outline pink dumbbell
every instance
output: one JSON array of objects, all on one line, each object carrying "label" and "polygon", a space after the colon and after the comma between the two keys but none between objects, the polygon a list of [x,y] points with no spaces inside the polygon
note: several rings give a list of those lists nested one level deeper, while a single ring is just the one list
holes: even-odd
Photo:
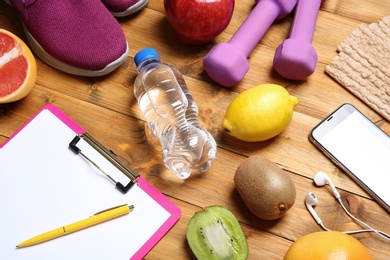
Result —
[{"label": "pink dumbbell", "polygon": [[293,22],[289,38],[284,41],[276,50],[273,63],[274,69],[282,76],[288,79],[295,80],[304,80],[315,71],[318,55],[311,43],[313,38],[317,18],[321,4],[321,0],[298,0],[296,8]]},{"label": "pink dumbbell", "polygon": [[292,11],[298,0],[256,0],[256,5],[247,18],[233,36],[228,43],[221,43],[215,46],[206,56],[203,61],[205,70],[212,79],[218,83],[227,87],[235,85],[243,78],[249,69],[249,65],[247,58],[251,52],[258,43],[265,33],[275,20],[281,19],[285,17]]}]

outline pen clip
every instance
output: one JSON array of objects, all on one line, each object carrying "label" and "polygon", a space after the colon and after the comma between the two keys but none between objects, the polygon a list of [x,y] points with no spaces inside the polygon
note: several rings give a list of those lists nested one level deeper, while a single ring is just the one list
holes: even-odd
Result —
[{"label": "pen clip", "polygon": [[[125,206],[127,206],[127,204],[123,204],[121,205],[115,206],[101,211],[94,214],[95,215],[93,216],[98,215],[105,212],[118,208]],[[128,206],[130,210],[130,211],[134,209],[134,207],[135,206],[131,205],[129,206]]]}]

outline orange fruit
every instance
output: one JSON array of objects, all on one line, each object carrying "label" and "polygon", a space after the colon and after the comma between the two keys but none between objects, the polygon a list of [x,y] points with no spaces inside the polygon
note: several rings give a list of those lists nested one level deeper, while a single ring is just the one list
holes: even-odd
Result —
[{"label": "orange fruit", "polygon": [[32,89],[35,83],[36,79],[37,70],[35,58],[25,43],[18,37],[10,32],[0,28],[0,103],[7,103],[19,100],[27,95]]},{"label": "orange fruit", "polygon": [[319,231],[321,232],[316,232],[303,236],[293,243],[284,256],[284,260],[299,260],[303,259],[308,260],[359,260],[369,260],[373,259],[366,248],[358,240],[351,236],[337,231]]}]

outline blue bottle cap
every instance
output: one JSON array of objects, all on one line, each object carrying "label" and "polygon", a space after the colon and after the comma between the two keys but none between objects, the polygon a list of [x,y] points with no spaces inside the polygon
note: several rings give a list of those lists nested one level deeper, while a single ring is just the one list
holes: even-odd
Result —
[{"label": "blue bottle cap", "polygon": [[138,52],[134,57],[134,59],[136,67],[140,64],[147,59],[151,58],[155,58],[160,60],[160,58],[156,50],[152,48],[145,48]]}]

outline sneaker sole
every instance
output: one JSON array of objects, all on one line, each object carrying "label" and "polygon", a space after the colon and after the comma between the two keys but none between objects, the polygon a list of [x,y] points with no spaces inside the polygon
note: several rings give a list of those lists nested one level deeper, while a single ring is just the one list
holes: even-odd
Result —
[{"label": "sneaker sole", "polygon": [[137,12],[144,8],[148,3],[149,0],[141,0],[141,1],[134,5],[130,7],[126,10],[121,12],[116,12],[110,11],[114,17],[123,17],[128,16]]},{"label": "sneaker sole", "polygon": [[115,70],[127,59],[129,52],[128,44],[126,44],[126,51],[116,60],[107,65],[104,69],[98,70],[89,70],[76,67],[65,63],[59,60],[48,53],[44,50],[41,46],[29,32],[27,28],[23,25],[27,39],[29,43],[31,48],[38,57],[46,63],[51,66],[67,73],[75,75],[90,77],[103,76]]}]

